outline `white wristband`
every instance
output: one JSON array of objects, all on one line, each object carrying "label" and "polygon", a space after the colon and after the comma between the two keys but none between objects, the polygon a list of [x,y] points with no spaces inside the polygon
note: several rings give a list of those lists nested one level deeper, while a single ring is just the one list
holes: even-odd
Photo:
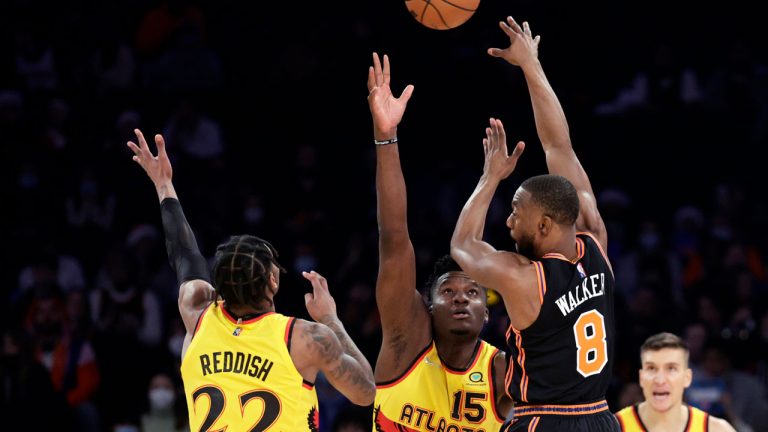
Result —
[{"label": "white wristband", "polygon": [[395,137],[387,140],[374,140],[374,143],[377,145],[384,145],[393,144],[398,142],[398,139],[399,138]]}]

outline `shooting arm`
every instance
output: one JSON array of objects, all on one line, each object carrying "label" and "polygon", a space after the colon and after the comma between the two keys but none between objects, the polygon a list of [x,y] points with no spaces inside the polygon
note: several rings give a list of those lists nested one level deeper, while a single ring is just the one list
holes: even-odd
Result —
[{"label": "shooting arm", "polygon": [[603,222],[598,211],[595,197],[589,180],[573,149],[570,138],[568,124],[563,110],[557,97],[548,80],[538,59],[533,59],[521,66],[525,75],[532,102],[537,132],[545,152],[547,164],[550,173],[565,177],[573,184],[577,191],[580,203],[580,212],[577,221],[577,230],[591,232],[597,237],[604,249],[607,247],[607,233]]}]

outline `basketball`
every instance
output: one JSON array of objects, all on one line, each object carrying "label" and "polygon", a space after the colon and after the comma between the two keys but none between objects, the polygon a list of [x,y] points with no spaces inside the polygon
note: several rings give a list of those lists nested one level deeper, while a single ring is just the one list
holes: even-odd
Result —
[{"label": "basketball", "polygon": [[459,26],[466,22],[475,12],[481,0],[405,0],[406,6],[413,17],[419,22],[428,28],[440,30],[448,30]]}]

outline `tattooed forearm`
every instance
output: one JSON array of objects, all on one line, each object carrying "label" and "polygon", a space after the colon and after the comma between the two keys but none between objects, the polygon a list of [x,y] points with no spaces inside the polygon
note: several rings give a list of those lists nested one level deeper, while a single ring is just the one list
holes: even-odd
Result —
[{"label": "tattooed forearm", "polygon": [[326,367],[322,368],[331,383],[354,402],[363,405],[371,404],[375,395],[375,386],[372,370],[368,362],[349,337],[340,321],[336,320],[324,320],[323,325],[314,325],[308,332],[308,343],[312,345],[312,349],[322,360]]},{"label": "tattooed forearm", "polygon": [[334,332],[341,343],[345,353],[351,356],[362,366],[367,370],[372,370],[369,363],[351,339],[344,328],[342,323],[336,318],[329,318],[323,318],[323,323]]},{"label": "tattooed forearm", "polygon": [[318,353],[320,357],[327,359],[334,359],[339,357],[342,353],[342,347],[335,343],[330,334],[319,326],[313,325],[309,329],[305,334],[306,343],[308,348]]}]

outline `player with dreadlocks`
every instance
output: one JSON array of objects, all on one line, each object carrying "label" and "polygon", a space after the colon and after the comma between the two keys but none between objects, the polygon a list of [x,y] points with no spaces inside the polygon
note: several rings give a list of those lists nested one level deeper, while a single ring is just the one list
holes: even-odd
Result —
[{"label": "player with dreadlocks", "polygon": [[354,403],[367,406],[374,401],[375,388],[371,366],[351,340],[337,316],[335,303],[329,292],[325,278],[313,271],[302,275],[312,283],[313,292],[305,295],[306,308],[316,323],[275,313],[273,298],[279,290],[280,273],[285,271],[277,261],[277,251],[269,242],[251,235],[234,236],[218,247],[215,257],[212,286],[206,262],[198,249],[194,235],[186,220],[172,183],[172,170],[162,135],[154,135],[159,155],[152,154],[142,133],[137,129],[138,144],[128,141],[134,159],[145,171],[154,184],[159,198],[169,260],[176,271],[179,284],[179,310],[187,332],[183,345],[181,371],[189,412],[191,430],[263,430],[318,431],[318,400],[313,384],[317,373],[322,371],[331,384]]}]

